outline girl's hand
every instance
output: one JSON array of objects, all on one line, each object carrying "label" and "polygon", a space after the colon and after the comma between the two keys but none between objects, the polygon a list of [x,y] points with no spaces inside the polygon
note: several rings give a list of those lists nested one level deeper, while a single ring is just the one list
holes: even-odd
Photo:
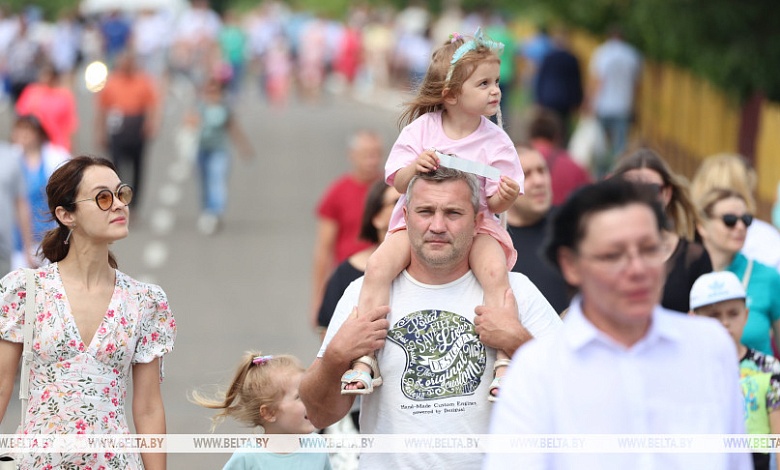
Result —
[{"label": "girl's hand", "polygon": [[510,203],[514,202],[519,195],[520,188],[518,183],[512,179],[502,174],[498,189],[498,192],[500,199]]},{"label": "girl's hand", "polygon": [[435,150],[426,150],[419,155],[415,163],[416,165],[416,171],[420,173],[427,173],[434,170],[438,169],[439,165],[439,159],[435,154]]}]

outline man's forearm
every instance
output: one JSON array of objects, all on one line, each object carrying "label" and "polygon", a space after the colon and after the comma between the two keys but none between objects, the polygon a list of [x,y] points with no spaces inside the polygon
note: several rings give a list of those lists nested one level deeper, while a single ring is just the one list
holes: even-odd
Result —
[{"label": "man's forearm", "polygon": [[524,344],[534,338],[529,331],[520,324],[519,324],[517,329],[508,337],[504,346],[499,349],[503,350],[511,358],[517,350]]},{"label": "man's forearm", "polygon": [[349,413],[354,400],[354,395],[340,395],[341,375],[347,370],[349,364],[338,364],[325,358],[317,358],[305,373],[300,385],[299,392],[302,400],[306,407],[308,418],[315,427],[322,429],[338,421]]}]

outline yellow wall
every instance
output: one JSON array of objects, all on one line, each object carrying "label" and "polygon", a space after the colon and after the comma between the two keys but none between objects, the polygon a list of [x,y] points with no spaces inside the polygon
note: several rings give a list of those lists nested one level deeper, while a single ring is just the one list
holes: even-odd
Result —
[{"label": "yellow wall", "polygon": [[[706,157],[717,153],[737,151],[741,109],[740,104],[706,81],[681,68],[667,64],[645,61],[638,101],[638,120],[634,130],[634,137],[659,150],[675,170],[690,178],[699,163]],[[774,201],[780,176],[780,103],[765,103],[761,113],[761,124],[757,135],[755,163],[758,179],[757,197],[762,218],[768,218],[768,208]],[[583,77],[587,77],[587,65],[594,50],[600,43],[599,39],[580,30],[572,34],[571,47],[582,63]]]},{"label": "yellow wall", "polygon": [[761,117],[761,123],[758,135],[756,150],[756,165],[758,177],[758,195],[759,199],[770,202],[775,200],[778,182],[780,182],[780,104],[774,103],[768,103],[763,106]]}]

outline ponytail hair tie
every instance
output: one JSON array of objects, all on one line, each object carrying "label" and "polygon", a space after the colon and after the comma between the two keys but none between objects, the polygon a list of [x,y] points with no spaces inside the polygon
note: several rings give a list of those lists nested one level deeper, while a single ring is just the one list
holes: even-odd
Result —
[{"label": "ponytail hair tie", "polygon": [[257,356],[253,358],[252,363],[256,365],[261,365],[261,366],[269,362],[274,357],[271,355],[267,355],[263,356]]},{"label": "ponytail hair tie", "polygon": [[453,43],[463,38],[463,37],[460,33],[456,32],[454,32],[449,35],[450,44],[451,43]]}]

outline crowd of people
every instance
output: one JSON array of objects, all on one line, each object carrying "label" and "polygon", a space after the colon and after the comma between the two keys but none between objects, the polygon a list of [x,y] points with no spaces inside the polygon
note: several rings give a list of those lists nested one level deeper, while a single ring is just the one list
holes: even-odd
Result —
[{"label": "crowd of people", "polygon": [[[40,69],[48,63],[70,86],[82,66],[95,60],[102,60],[111,67],[123,52],[130,49],[137,55],[140,69],[154,77],[181,74],[199,83],[215,74],[227,82],[230,94],[236,94],[245,79],[251,75],[261,93],[274,103],[283,104],[293,91],[304,99],[318,99],[327,81],[333,86],[381,87],[418,82],[425,72],[432,49],[454,30],[472,30],[488,21],[490,34],[514,40],[501,16],[487,11],[467,14],[455,5],[437,17],[416,2],[399,12],[387,7],[353,6],[344,20],[293,10],[285,2],[274,0],[262,1],[251,11],[214,11],[207,0],[192,0],[188,8],[182,11],[168,7],[128,7],[124,9],[64,13],[54,22],[46,22],[33,6],[18,14],[0,10],[0,54],[7,95],[15,103],[24,88],[38,79]],[[512,63],[506,60],[501,72],[509,77],[513,71]],[[508,48],[510,60],[515,49]]]},{"label": "crowd of people", "polygon": [[[385,161],[385,182],[402,194],[391,217],[390,234],[370,254],[360,277],[346,288],[341,274],[328,285],[329,300],[336,289],[344,294],[334,307],[332,299],[320,309],[319,326],[328,328],[316,360],[304,375],[299,392],[316,427],[338,425],[356,407],[354,395],[360,395],[358,431],[366,434],[422,433],[571,434],[676,434],[769,432],[780,415],[780,376],[776,365],[779,305],[773,293],[780,280],[779,270],[742,254],[748,231],[755,230],[755,178],[749,165],[737,154],[707,157],[692,182],[672,171],[663,157],[649,148],[632,147],[616,138],[615,158],[584,169],[565,151],[566,128],[560,110],[539,108],[529,125],[529,142],[517,142],[515,159],[524,170],[513,193],[512,168],[503,166],[500,136],[471,149],[470,144],[493,131],[485,117],[499,113],[494,97],[499,95],[496,43],[479,35],[468,40],[456,35],[433,53],[430,67],[401,117],[404,127]],[[627,466],[733,468],[770,468],[769,453],[708,455],[511,453],[497,452],[486,455],[432,454],[361,455],[360,468],[435,468],[453,466],[471,468],[622,468]],[[504,298],[491,304],[489,291],[507,270],[483,267],[494,254],[513,268]],[[501,233],[482,231],[485,220],[505,211],[509,236],[517,258],[500,248]],[[768,264],[779,246],[774,229],[758,237]],[[419,418],[416,405],[425,400],[452,411]],[[479,248],[485,233],[499,241],[495,249]],[[510,202],[505,206],[479,203],[500,196]],[[492,179],[479,164],[501,168]],[[391,291],[375,290],[389,282]],[[716,318],[724,326],[700,318]],[[707,383],[706,392],[693,385]]]},{"label": "crowd of people", "polygon": [[[641,58],[615,31],[594,56],[587,88],[563,32],[550,39],[543,30],[526,44],[516,44],[500,16],[449,9],[437,18],[413,5],[398,13],[356,7],[344,23],[294,13],[280,2],[265,2],[242,20],[230,12],[218,17],[205,0],[192,0],[192,7],[175,17],[169,12],[147,10],[131,18],[115,10],[86,23],[67,15],[50,28],[36,28],[27,15],[0,20],[0,49],[7,92],[15,113],[11,144],[0,147],[0,416],[3,421],[19,371],[27,392],[20,434],[129,433],[124,398],[132,385],[132,421],[137,434],[166,433],[161,389],[163,357],[173,349],[177,326],[163,289],[121,273],[109,245],[128,236],[129,204],[143,193],[145,145],[159,132],[163,104],[181,78],[198,92],[183,124],[195,130],[202,197],[201,232],[216,234],[226,207],[231,143],[249,158],[254,152],[232,109],[244,89],[254,86],[271,106],[283,106],[293,97],[317,103],[324,91],[409,86],[415,91],[398,120],[403,126],[392,147],[367,128],[356,132],[346,145],[352,169],[332,184],[317,204],[310,323],[320,329],[322,345],[309,368],[287,354],[263,354],[249,346],[225,392],[216,397],[194,390],[190,401],[216,411],[215,425],[227,417],[270,434],[309,434],[349,419],[365,434],[769,434],[780,429],[780,232],[756,216],[756,173],[741,155],[723,154],[705,158],[691,182],[671,169],[661,153],[627,143]],[[668,454],[363,453],[359,468],[665,468],[768,469],[772,460],[766,453],[746,453]],[[107,158],[81,156],[71,140],[80,122],[73,102],[73,77],[80,60],[103,59],[111,70],[96,98],[96,137]],[[165,453],[67,454],[44,452],[20,456],[22,468],[165,468]],[[523,141],[512,141],[502,116],[513,86],[513,60],[531,63],[516,80],[533,91],[535,106]],[[224,468],[332,468],[327,454],[257,452],[236,452]],[[600,120],[612,147],[586,167],[566,151],[579,112]],[[419,404],[433,404],[435,412],[419,413]]]}]

